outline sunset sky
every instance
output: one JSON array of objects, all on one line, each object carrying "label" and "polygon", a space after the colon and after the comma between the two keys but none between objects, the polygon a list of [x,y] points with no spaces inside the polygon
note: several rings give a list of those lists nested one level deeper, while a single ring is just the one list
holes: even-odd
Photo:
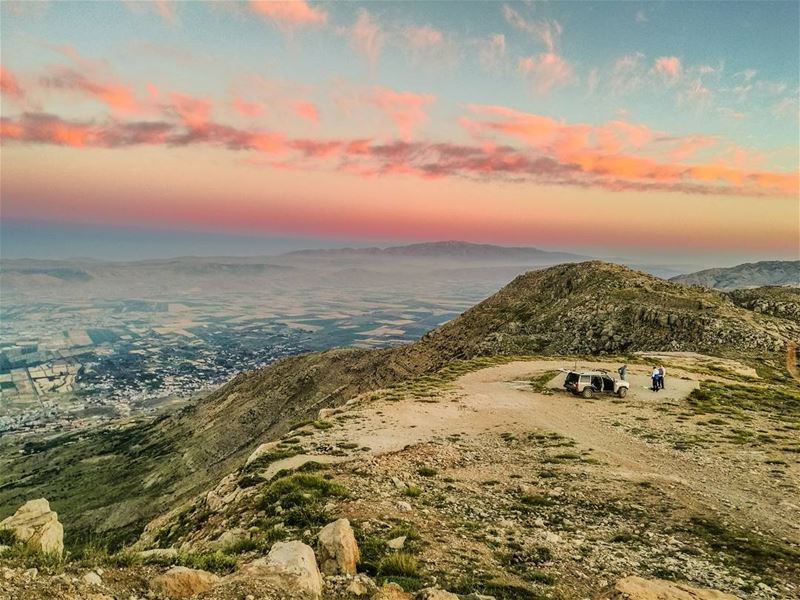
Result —
[{"label": "sunset sky", "polygon": [[799,4],[795,2],[468,2],[347,3],[291,2],[3,2],[2,7],[1,104],[3,250],[5,255],[112,254],[116,231],[137,257],[136,240],[158,239],[165,253],[226,254],[260,253],[267,239],[298,247],[452,239],[650,257],[710,256],[722,263],[751,258],[799,258],[800,196],[798,189]]}]

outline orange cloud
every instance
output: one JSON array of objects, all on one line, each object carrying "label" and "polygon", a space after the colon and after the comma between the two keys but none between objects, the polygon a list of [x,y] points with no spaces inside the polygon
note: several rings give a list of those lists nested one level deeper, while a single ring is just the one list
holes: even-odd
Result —
[{"label": "orange cloud", "polygon": [[295,113],[302,118],[316,124],[319,120],[319,112],[317,107],[314,103],[307,101],[297,101],[292,104],[292,108]]},{"label": "orange cloud", "polygon": [[395,125],[401,138],[407,140],[411,138],[414,129],[426,120],[425,106],[434,102],[436,98],[432,95],[409,92],[401,92],[385,87],[377,86],[372,89],[370,101],[391,118]]},{"label": "orange cloud", "polygon": [[444,36],[442,32],[428,25],[422,26],[411,26],[406,28],[403,33],[407,43],[415,50],[429,50],[441,46],[444,41]]},{"label": "orange cloud", "polygon": [[0,93],[8,97],[16,100],[20,100],[24,98],[24,91],[18,83],[16,77],[13,72],[2,66],[0,66]]},{"label": "orange cloud", "polygon": [[306,0],[249,0],[249,6],[252,11],[261,16],[282,25],[291,27],[313,25],[321,25],[326,23],[328,16],[326,11],[310,6]]}]

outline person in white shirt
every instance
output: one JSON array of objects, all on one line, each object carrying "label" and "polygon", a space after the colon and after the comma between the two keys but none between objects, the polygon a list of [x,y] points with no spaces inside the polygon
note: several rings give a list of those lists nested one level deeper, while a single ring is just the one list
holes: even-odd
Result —
[{"label": "person in white shirt", "polygon": [[657,367],[654,367],[651,375],[652,381],[652,390],[657,392],[660,388],[659,387],[659,371]]}]

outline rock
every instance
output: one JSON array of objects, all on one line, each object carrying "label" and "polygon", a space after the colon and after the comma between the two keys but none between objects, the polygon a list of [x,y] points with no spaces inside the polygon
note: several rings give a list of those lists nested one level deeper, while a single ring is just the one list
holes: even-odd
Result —
[{"label": "rock", "polygon": [[346,589],[347,593],[357,596],[362,596],[373,593],[377,588],[376,584],[366,575],[360,574],[361,575],[356,575]]},{"label": "rock", "polygon": [[405,592],[402,587],[395,583],[386,583],[373,595],[372,600],[411,600],[412,598],[411,594]]},{"label": "rock", "polygon": [[83,582],[89,585],[96,586],[101,586],[103,583],[101,577],[95,572],[87,572],[82,578]]},{"label": "rock", "polygon": [[213,549],[222,549],[230,547],[250,537],[248,532],[241,528],[233,528],[224,532],[215,540],[210,544]]},{"label": "rock", "polygon": [[17,539],[35,549],[47,553],[61,554],[63,550],[63,527],[58,519],[57,513],[51,511],[47,500],[43,498],[29,501],[17,510],[15,514],[0,522],[0,529],[11,530]]},{"label": "rock", "polygon": [[458,596],[452,593],[436,588],[426,588],[419,591],[416,596],[416,600],[459,600]]},{"label": "rock", "polygon": [[403,501],[399,501],[396,503],[397,509],[405,512],[409,512],[412,510],[412,506],[407,502]]},{"label": "rock", "polygon": [[330,575],[339,574],[354,575],[360,556],[359,549],[352,529],[348,520],[343,518],[325,526],[319,533],[318,542],[320,569],[323,573]]},{"label": "rock", "polygon": [[209,572],[180,566],[176,566],[151,580],[150,587],[153,592],[171,599],[177,599],[188,598],[192,596],[209,590],[219,582],[220,578]]},{"label": "rock", "polygon": [[[206,498],[206,505],[213,511],[218,512],[237,499],[242,494],[243,490],[238,487],[238,480],[235,473],[231,473],[222,479],[216,487],[207,493]],[[254,454],[258,453],[258,449],[253,453]]]},{"label": "rock", "polygon": [[251,454],[246,461],[245,466],[249,465],[278,446],[280,442],[278,441],[274,441],[270,442],[267,442],[260,445]]},{"label": "rock", "polygon": [[322,580],[312,548],[304,543],[297,541],[275,543],[266,558],[256,560],[242,567],[240,576],[244,578],[255,578],[269,581],[290,590],[307,594],[314,598],[320,598],[322,591]]},{"label": "rock", "polygon": [[646,579],[635,576],[630,576],[616,582],[613,588],[601,597],[610,600],[740,600],[738,597],[715,590],[697,588],[685,584],[656,579]]},{"label": "rock", "polygon": [[143,559],[157,559],[170,560],[175,559],[178,555],[178,550],[173,548],[168,548],[166,549],[152,549],[138,552],[137,556]]},{"label": "rock", "polygon": [[474,592],[466,596],[464,600],[495,600],[497,599],[493,596],[481,594]]},{"label": "rock", "polygon": [[405,544],[407,537],[405,536],[400,536],[388,541],[386,544],[388,548],[395,550],[399,550],[403,548]]}]

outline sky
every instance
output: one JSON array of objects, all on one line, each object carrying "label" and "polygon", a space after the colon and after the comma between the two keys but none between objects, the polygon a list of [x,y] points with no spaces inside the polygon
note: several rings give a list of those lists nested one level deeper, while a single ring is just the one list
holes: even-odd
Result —
[{"label": "sky", "polygon": [[530,246],[613,255],[728,263],[751,259],[800,258],[799,126],[800,6],[797,2],[391,2],[349,3],[245,1],[239,2],[5,2],[0,3],[0,153],[0,247],[4,256],[150,257],[154,254],[262,254],[275,249],[451,240]]}]

